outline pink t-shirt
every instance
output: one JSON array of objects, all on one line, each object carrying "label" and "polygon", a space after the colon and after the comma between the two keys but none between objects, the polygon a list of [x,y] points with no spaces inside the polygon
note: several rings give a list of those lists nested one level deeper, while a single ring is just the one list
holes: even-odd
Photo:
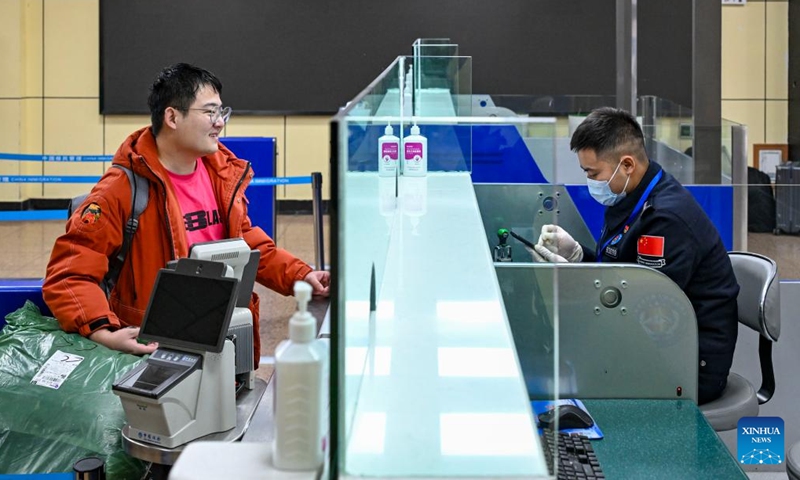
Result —
[{"label": "pink t-shirt", "polygon": [[187,233],[187,238],[189,247],[195,243],[216,240],[225,239],[225,231],[208,172],[202,161],[198,159],[195,171],[187,175],[180,175],[168,172],[182,212]]}]

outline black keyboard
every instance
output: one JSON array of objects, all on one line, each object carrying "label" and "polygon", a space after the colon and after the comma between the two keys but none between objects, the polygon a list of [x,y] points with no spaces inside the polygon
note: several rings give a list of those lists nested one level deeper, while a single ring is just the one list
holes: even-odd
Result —
[{"label": "black keyboard", "polygon": [[557,479],[606,479],[603,473],[590,441],[587,436],[576,434],[568,434],[560,432],[556,434],[551,430],[544,430],[541,436],[550,475],[555,475],[555,469],[557,465]]}]

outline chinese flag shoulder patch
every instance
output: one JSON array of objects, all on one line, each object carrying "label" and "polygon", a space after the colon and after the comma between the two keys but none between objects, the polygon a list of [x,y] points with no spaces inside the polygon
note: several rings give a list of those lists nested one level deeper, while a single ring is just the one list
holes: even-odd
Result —
[{"label": "chinese flag shoulder patch", "polygon": [[637,247],[637,251],[639,255],[658,257],[664,257],[664,236],[652,236],[644,235],[639,237]]}]

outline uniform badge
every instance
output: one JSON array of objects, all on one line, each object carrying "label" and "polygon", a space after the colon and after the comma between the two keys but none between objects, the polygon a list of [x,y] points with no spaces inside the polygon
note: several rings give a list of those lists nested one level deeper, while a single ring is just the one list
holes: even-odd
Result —
[{"label": "uniform badge", "polygon": [[100,206],[96,203],[92,203],[83,210],[81,216],[81,220],[83,224],[90,225],[95,224],[99,219],[101,215],[101,210]]},{"label": "uniform badge", "polygon": [[637,253],[640,255],[654,257],[664,257],[664,236],[655,236],[643,235],[639,237],[637,248]]},{"label": "uniform badge", "polygon": [[623,234],[621,233],[619,233],[611,240],[610,245],[614,245],[618,244],[621,240],[623,236]]},{"label": "uniform badge", "polygon": [[617,254],[618,254],[617,248],[612,246],[608,246],[604,251],[605,255],[611,258],[617,258]]},{"label": "uniform badge", "polygon": [[666,261],[664,257],[665,245],[665,240],[663,236],[657,236],[641,235],[637,243],[637,263],[648,267],[657,269],[666,265]]},{"label": "uniform badge", "polygon": [[639,255],[637,258],[637,263],[641,265],[656,269],[660,269],[666,265],[666,261],[664,258],[660,258],[656,259]]}]

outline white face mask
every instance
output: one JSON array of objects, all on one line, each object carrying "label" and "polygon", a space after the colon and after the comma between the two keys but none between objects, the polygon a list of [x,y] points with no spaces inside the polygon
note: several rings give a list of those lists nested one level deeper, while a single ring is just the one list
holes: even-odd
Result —
[{"label": "white face mask", "polygon": [[603,181],[587,179],[587,183],[591,196],[600,203],[606,206],[613,206],[627,196],[625,190],[631,177],[629,175],[621,193],[617,194],[612,191],[609,184],[619,170],[621,163],[620,162],[609,180]]}]

